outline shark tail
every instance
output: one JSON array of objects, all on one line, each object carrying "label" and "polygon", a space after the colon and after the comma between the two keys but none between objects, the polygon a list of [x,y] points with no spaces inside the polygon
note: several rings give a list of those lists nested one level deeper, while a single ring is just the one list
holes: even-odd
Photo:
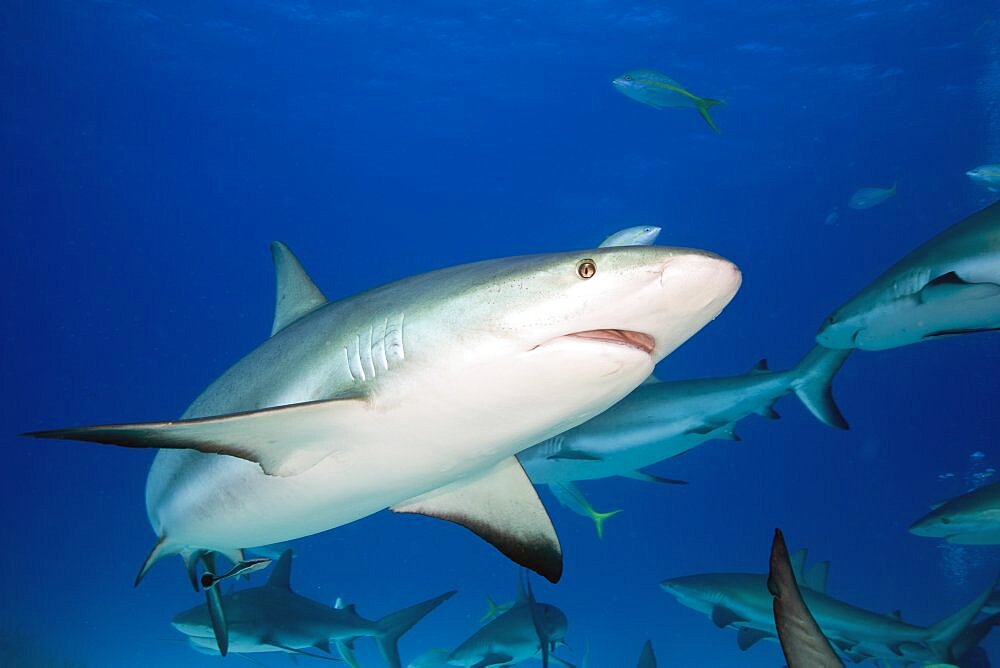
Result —
[{"label": "shark tail", "polygon": [[390,668],[401,668],[401,662],[398,647],[398,639],[423,618],[437,607],[456,593],[454,590],[388,615],[375,622],[375,639],[380,651]]},{"label": "shark tail", "polygon": [[849,425],[841,413],[834,400],[832,392],[832,380],[852,350],[835,350],[816,345],[791,372],[793,376],[790,387],[810,412],[820,421],[830,426],[842,429],[848,429]]},{"label": "shark tail", "polygon": [[986,604],[997,585],[996,580],[985,591],[963,608],[928,628],[927,644],[937,656],[952,658],[956,642]]},{"label": "shark tail", "polygon": [[721,130],[717,126],[714,121],[709,112],[710,108],[715,106],[724,105],[725,103],[720,100],[708,98],[698,98],[695,102],[696,108],[698,112],[705,121],[717,134],[721,134]]}]

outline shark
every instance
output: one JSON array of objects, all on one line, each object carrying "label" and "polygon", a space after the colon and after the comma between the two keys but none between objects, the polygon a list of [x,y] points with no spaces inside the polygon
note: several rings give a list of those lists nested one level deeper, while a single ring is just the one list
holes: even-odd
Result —
[{"label": "shark", "polygon": [[[824,635],[835,649],[856,663],[869,659],[917,662],[954,662],[970,649],[969,634],[970,625],[983,608],[994,588],[994,583],[966,606],[929,627],[922,627],[904,622],[898,612],[883,614],[869,611],[832,597],[825,592],[830,562],[820,562],[805,570],[807,552],[803,548],[790,556],[791,569],[802,599]],[[771,592],[768,587],[768,574],[742,573],[716,573],[680,577],[663,581],[660,586],[684,605],[709,616],[719,628],[731,627],[737,630],[737,641],[741,650],[747,650],[762,639],[775,639],[777,635]]]},{"label": "shark", "polygon": [[[314,649],[330,653],[330,644],[334,643],[347,663],[352,666],[358,665],[353,655],[353,642],[360,638],[373,638],[386,662],[392,668],[400,668],[401,662],[397,645],[400,637],[433,610],[457,592],[451,591],[386,616],[378,620],[368,620],[358,614],[354,605],[337,608],[324,605],[295,593],[291,587],[292,550],[286,550],[275,563],[266,584],[222,595],[221,603],[225,613],[229,651],[238,654],[277,652],[326,658],[309,652]],[[186,636],[193,647],[205,653],[218,653],[216,631],[213,627],[213,619],[206,606],[197,606],[176,615],[171,622],[174,628]]]},{"label": "shark", "polygon": [[1000,330],[1000,201],[964,219],[923,244],[900,260],[826,319],[816,337],[817,343],[832,348],[844,349],[883,350],[948,336]]},{"label": "shark", "polygon": [[611,408],[586,422],[533,446],[517,455],[533,484],[549,486],[556,498],[575,512],[593,519],[600,535],[604,521],[615,512],[601,513],[592,509],[573,482],[618,476],[660,483],[684,483],[650,474],[642,469],[657,462],[680,455],[712,439],[739,440],[734,425],[752,413],[776,420],[775,403],[787,394],[795,394],[817,419],[829,426],[845,429],[849,426],[833,400],[831,383],[851,352],[815,346],[794,368],[783,371],[769,371],[766,360],[761,360],[747,373],[736,376],[663,382],[651,375],[644,383]]},{"label": "shark", "polygon": [[449,267],[405,278],[341,300],[328,301],[287,245],[272,243],[277,284],[272,335],[217,378],[174,420],[37,431],[27,435],[158,450],[147,477],[146,511],[157,540],[136,576],[136,585],[154,564],[172,554],[184,558],[193,583],[196,559],[210,550],[240,563],[242,548],[277,543],[339,527],[385,509],[446,519],[476,533],[514,561],[556,582],[562,574],[562,550],[550,519],[514,454],[597,415],[624,397],[652,372],[653,366],[717,316],[737,292],[743,277],[734,263],[707,251],[672,247],[632,246],[508,257]]},{"label": "shark", "polygon": [[552,661],[571,668],[572,664],[552,654],[560,644],[564,644],[569,622],[564,612],[554,605],[538,602],[535,598],[527,575],[523,574],[519,579],[517,597],[509,608],[489,621],[453,650],[434,649],[429,651],[410,664],[411,668],[429,668],[437,666],[460,666],[466,668],[487,668],[491,666],[510,666],[529,659],[539,658],[545,668]]},{"label": "shark", "polygon": [[993,482],[939,504],[928,514],[914,522],[909,528],[910,532],[920,536],[946,539],[950,543],[966,545],[1000,545],[1000,482]]},{"label": "shark", "polygon": [[773,597],[772,605],[774,622],[779,640],[789,668],[843,668],[844,665],[816,622],[802,597],[783,535],[780,529],[776,529],[772,544],[767,581],[767,589]]}]

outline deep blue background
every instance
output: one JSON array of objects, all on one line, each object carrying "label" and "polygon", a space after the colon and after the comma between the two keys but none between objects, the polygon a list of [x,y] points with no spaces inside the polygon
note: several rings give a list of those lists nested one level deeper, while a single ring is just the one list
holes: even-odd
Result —
[{"label": "deep blue background", "polygon": [[[211,379],[269,334],[273,294],[268,242],[287,241],[331,299],[440,266],[498,256],[589,247],[620,227],[649,223],[663,226],[660,243],[706,248],[730,257],[744,269],[744,287],[722,316],[660,365],[663,378],[736,374],[766,355],[776,369],[796,363],[825,315],[907,250],[991,200],[963,175],[973,165],[1000,161],[1000,10],[989,0],[875,0],[751,3],[728,1],[487,3],[162,2],[13,0],[0,10],[0,205],[3,314],[0,500],[0,626],[33,635],[55,652],[94,666],[220,665],[188,649],[168,623],[174,613],[199,602],[174,558],[157,567],[137,591],[131,580],[153,541],[141,496],[152,453],[15,438],[36,427],[174,418]],[[733,634],[671,600],[656,584],[665,577],[719,570],[763,571],[773,526],[833,564],[830,593],[873,610],[902,609],[907,620],[928,625],[974,597],[996,573],[1000,560],[992,549],[944,547],[904,531],[933,502],[962,491],[972,451],[998,463],[1000,336],[981,335],[853,356],[836,382],[836,394],[853,430],[827,430],[788,398],[779,424],[752,417],[739,427],[744,443],[712,443],[657,470],[692,482],[680,490],[615,479],[584,485],[598,508],[624,507],[599,543],[590,525],[546,496],[567,553],[564,581],[535,589],[570,615],[571,660],[590,648],[590,666],[631,666],[647,636],[669,666],[776,666],[782,658],[772,642],[740,654]],[[381,514],[304,541],[293,574],[298,591],[327,603],[340,594],[373,618],[452,587],[462,592],[405,637],[404,660],[432,646],[453,646],[474,629],[485,593],[510,598],[516,569],[486,545],[445,522]],[[656,111],[617,94],[609,80],[637,66],[662,69],[701,95],[727,100],[712,112],[724,135],[714,136],[693,110]],[[856,213],[845,206],[854,189],[899,179],[899,196],[874,209]],[[987,642],[998,661],[1000,639]]]}]

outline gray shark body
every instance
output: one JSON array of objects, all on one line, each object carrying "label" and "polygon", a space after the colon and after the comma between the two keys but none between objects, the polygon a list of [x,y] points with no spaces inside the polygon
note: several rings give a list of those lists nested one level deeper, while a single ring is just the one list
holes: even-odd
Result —
[{"label": "gray shark body", "polygon": [[830,348],[888,349],[945,336],[1000,329],[1000,203],[995,203],[949,228],[907,255],[829,317],[817,335],[817,342]]},{"label": "gray shark body", "polygon": [[243,548],[285,541],[337,527],[385,508],[449,519],[473,530],[513,559],[557,581],[561,573],[561,550],[551,522],[513,454],[596,415],[625,396],[651,372],[653,365],[717,315],[738,289],[741,277],[733,264],[706,252],[664,247],[611,248],[490,260],[421,274],[336,302],[327,302],[288,249],[277,243],[272,248],[278,273],[277,307],[272,336],[209,385],[177,421],[56,430],[32,435],[159,449],[147,479],[146,504],[149,520],[159,539],[136,579],[167,554],[181,554],[190,565],[206,550],[233,555]]},{"label": "gray shark body", "polygon": [[711,439],[735,439],[734,424],[751,414],[778,417],[772,406],[787,393],[795,393],[818,419],[832,426],[846,428],[847,424],[832,400],[830,382],[847,357],[847,352],[816,347],[796,368],[782,372],[768,371],[763,361],[750,373],[731,377],[667,382],[646,382],[611,408],[586,422],[520,453],[518,458],[535,484],[552,484],[617,476],[657,480],[640,469],[652,464],[681,454]]},{"label": "gray shark body", "polygon": [[[930,627],[921,627],[903,622],[898,615],[878,614],[844,602],[825,593],[829,562],[816,563],[808,572],[804,572],[805,550],[799,550],[791,559],[802,599],[829,642],[854,662],[877,659],[935,662],[949,662],[957,659],[953,652],[969,650],[964,644],[963,635],[990,595],[992,586],[964,608]],[[736,628],[739,647],[745,651],[761,639],[777,639],[777,632],[767,574],[718,573],[682,577],[664,581],[661,586],[682,604],[708,615],[717,626]]]},{"label": "gray shark body", "polygon": [[540,659],[545,667],[551,659],[563,665],[570,665],[552,654],[558,646],[564,642],[568,627],[566,615],[557,607],[536,601],[526,578],[520,583],[517,599],[510,608],[493,618],[452,651],[435,650],[427,654],[413,666],[461,666],[465,668],[486,668],[490,666],[510,666],[534,658]]},{"label": "gray shark body", "polygon": [[[311,650],[330,651],[330,644],[335,642],[351,665],[356,665],[350,650],[354,641],[360,638],[374,638],[389,666],[399,668],[400,662],[397,646],[398,638],[426,615],[456,592],[450,592],[389,615],[380,620],[368,620],[359,615],[353,605],[342,608],[333,608],[296,594],[290,585],[292,551],[286,551],[276,563],[267,584],[221,596],[228,631],[228,651],[239,654],[279,651],[295,655]],[[188,637],[192,645],[200,650],[214,653],[218,652],[216,634],[209,610],[203,605],[175,615],[172,625]]]},{"label": "gray shark body", "polygon": [[914,534],[927,537],[945,538],[950,543],[969,545],[1000,545],[1000,482],[994,482],[944,502],[922,518],[916,521],[909,529]]}]

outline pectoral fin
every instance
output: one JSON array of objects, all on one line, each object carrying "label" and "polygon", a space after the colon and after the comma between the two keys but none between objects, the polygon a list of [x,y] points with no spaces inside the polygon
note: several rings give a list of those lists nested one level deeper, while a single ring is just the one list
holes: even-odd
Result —
[{"label": "pectoral fin", "polygon": [[719,628],[723,628],[737,622],[742,622],[746,620],[733,611],[723,606],[716,606],[712,608],[712,613],[711,617],[714,624]]},{"label": "pectoral fin", "polygon": [[592,461],[602,461],[602,457],[585,452],[568,448],[564,448],[548,456],[547,459],[554,460],[569,460]]},{"label": "pectoral fin", "polygon": [[947,542],[960,545],[1000,545],[1000,532],[985,532],[983,533],[957,534],[948,537]]},{"label": "pectoral fin", "polygon": [[745,627],[740,629],[737,634],[737,640],[739,648],[744,652],[761,640],[772,636],[770,634],[753,628]]},{"label": "pectoral fin", "polygon": [[395,512],[421,514],[447,520],[462,525],[489,542],[513,561],[537,572],[553,582],[558,582],[562,573],[562,555],[560,545],[550,519],[533,486],[515,457],[509,457],[480,477],[461,481],[433,491],[392,507]]},{"label": "pectoral fin", "polygon": [[645,482],[652,482],[660,484],[681,485],[687,485],[689,482],[682,480],[670,479],[656,475],[644,470],[635,470],[626,472],[619,473],[621,476]]},{"label": "pectoral fin", "polygon": [[490,666],[499,666],[507,664],[513,661],[513,656],[508,654],[500,653],[488,653],[480,661],[474,664],[472,668],[487,668]]},{"label": "pectoral fin", "polygon": [[367,402],[358,397],[303,403],[229,415],[176,421],[107,425],[36,432],[23,435],[31,437],[86,441],[134,448],[191,449],[210,454],[228,455],[257,463],[268,475],[291,476],[304,472],[332,453],[343,449],[359,447],[358,425],[372,421]]},{"label": "pectoral fin", "polygon": [[931,281],[920,291],[919,296],[921,303],[928,304],[945,300],[974,300],[992,297],[1000,295],[1000,285],[988,282],[969,282],[964,280],[952,271],[936,278]]}]

